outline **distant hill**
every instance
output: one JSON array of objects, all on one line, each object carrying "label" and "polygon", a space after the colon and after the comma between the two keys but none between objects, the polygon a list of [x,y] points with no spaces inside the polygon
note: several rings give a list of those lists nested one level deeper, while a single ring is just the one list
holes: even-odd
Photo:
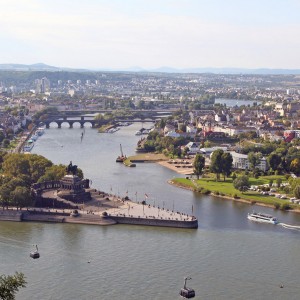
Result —
[{"label": "distant hill", "polygon": [[43,63],[37,63],[35,64],[28,65],[24,64],[0,64],[0,70],[20,71],[88,71],[90,70],[80,69],[76,69],[60,67],[51,66]]},{"label": "distant hill", "polygon": [[29,65],[23,64],[0,64],[0,70],[21,71],[56,71],[79,72],[93,72],[97,71],[124,72],[148,72],[171,73],[201,73],[224,74],[258,74],[283,75],[294,74],[292,75],[300,74],[300,69],[279,69],[261,68],[257,69],[235,68],[186,68],[182,69],[174,68],[166,66],[154,69],[147,69],[136,66],[130,68],[120,69],[96,68],[92,70],[86,69],[74,69],[70,68],[58,67],[47,65],[43,63],[38,63]]}]

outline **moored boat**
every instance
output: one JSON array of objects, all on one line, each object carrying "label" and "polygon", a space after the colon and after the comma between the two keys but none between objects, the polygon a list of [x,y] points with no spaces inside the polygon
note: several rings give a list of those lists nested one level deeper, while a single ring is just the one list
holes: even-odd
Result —
[{"label": "moored boat", "polygon": [[122,162],[122,163],[127,159],[126,155],[124,155],[122,150],[122,146],[120,143],[120,149],[121,155],[116,158],[116,162]]},{"label": "moored boat", "polygon": [[262,213],[258,213],[254,212],[252,213],[248,213],[248,214],[247,218],[252,221],[260,222],[265,223],[273,224],[275,225],[279,223],[277,219],[271,215],[266,214]]},{"label": "moored boat", "polygon": [[26,152],[30,152],[32,149],[34,145],[33,141],[29,142],[29,140],[23,147],[23,151]]}]

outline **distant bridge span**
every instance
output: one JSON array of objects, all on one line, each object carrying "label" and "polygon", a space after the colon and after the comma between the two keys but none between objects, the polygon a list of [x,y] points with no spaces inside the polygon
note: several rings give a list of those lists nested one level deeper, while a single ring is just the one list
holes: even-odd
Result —
[{"label": "distant bridge span", "polygon": [[[50,116],[48,119],[43,121],[45,124],[46,128],[50,128],[50,124],[55,122],[58,126],[59,129],[63,123],[68,123],[70,128],[73,128],[73,124],[75,123],[79,123],[80,124],[80,128],[84,128],[85,123],[89,123],[93,126],[91,127],[94,128],[98,125],[98,121],[93,119],[92,120],[90,116],[61,116]],[[116,119],[115,118],[114,123],[128,122],[126,123],[133,122],[153,122],[157,119],[151,118],[145,118],[141,119]]]},{"label": "distant bridge span", "polygon": [[61,128],[61,125],[64,123],[69,123],[70,128],[73,128],[73,124],[75,123],[79,123],[81,128],[83,128],[85,123],[89,123],[93,126],[91,127],[94,128],[97,122],[96,121],[92,119],[87,119],[91,117],[87,117],[81,116],[77,118],[73,117],[70,119],[69,120],[67,116],[53,116],[51,117],[47,118],[49,119],[42,121],[45,123],[46,127],[46,128],[50,128],[50,124],[52,123],[56,123],[58,126],[58,128]]}]

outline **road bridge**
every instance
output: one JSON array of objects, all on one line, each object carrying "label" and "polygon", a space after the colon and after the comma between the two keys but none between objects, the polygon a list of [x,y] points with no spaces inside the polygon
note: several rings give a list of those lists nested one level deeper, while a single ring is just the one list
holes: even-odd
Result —
[{"label": "road bridge", "polygon": [[56,123],[58,126],[58,128],[61,128],[61,125],[64,123],[68,123],[71,129],[72,128],[74,123],[79,123],[81,128],[83,128],[85,124],[85,123],[89,123],[93,126],[91,127],[94,128],[97,122],[90,117],[84,116],[75,117],[61,116],[50,116],[48,119],[43,121],[45,123],[46,127],[46,128],[50,128],[50,124],[52,123]]}]

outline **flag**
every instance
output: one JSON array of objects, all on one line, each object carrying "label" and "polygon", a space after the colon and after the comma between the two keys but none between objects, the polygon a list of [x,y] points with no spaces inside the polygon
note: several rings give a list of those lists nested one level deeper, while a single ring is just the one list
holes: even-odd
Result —
[{"label": "flag", "polygon": [[145,198],[148,198],[148,196],[145,192]]}]

